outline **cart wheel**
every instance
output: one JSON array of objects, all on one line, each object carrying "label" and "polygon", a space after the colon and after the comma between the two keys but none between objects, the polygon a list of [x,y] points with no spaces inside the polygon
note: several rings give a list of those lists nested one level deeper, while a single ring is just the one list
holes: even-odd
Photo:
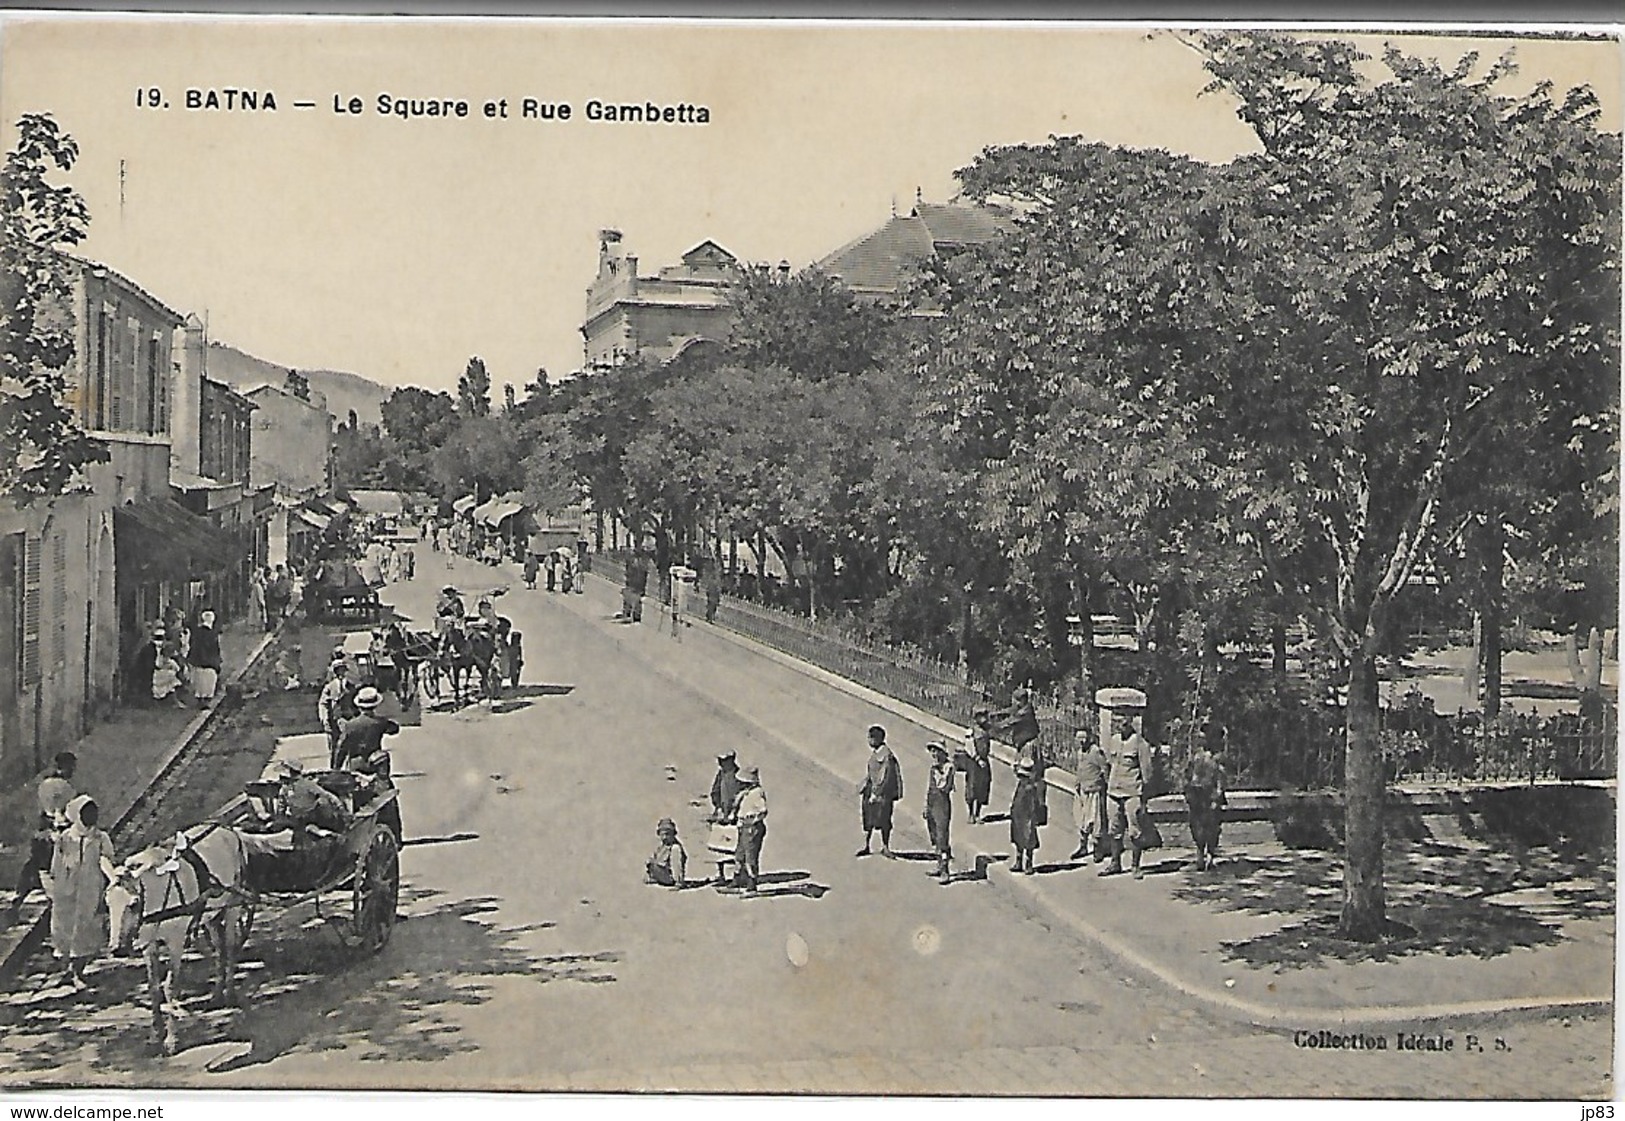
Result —
[{"label": "cart wheel", "polygon": [[347,942],[364,953],[375,954],[383,949],[392,934],[398,901],[399,881],[398,845],[394,834],[385,825],[376,825],[373,833],[359,853],[352,888],[352,915]]}]

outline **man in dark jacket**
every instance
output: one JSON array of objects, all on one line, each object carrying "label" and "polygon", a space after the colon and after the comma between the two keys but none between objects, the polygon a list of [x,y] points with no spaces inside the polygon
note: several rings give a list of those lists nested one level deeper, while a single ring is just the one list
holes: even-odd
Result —
[{"label": "man in dark jacket", "polygon": [[211,610],[204,610],[200,615],[198,624],[191,630],[187,659],[190,667],[194,696],[201,701],[206,702],[214,698],[218,685],[218,676],[223,664],[219,639],[214,627],[216,614]]},{"label": "man in dark jacket", "polygon": [[343,723],[334,755],[335,768],[362,772],[384,777],[389,776],[389,756],[383,745],[384,737],[400,732],[399,723],[376,714],[383,697],[375,687],[367,686],[357,693],[353,701],[360,714]]}]

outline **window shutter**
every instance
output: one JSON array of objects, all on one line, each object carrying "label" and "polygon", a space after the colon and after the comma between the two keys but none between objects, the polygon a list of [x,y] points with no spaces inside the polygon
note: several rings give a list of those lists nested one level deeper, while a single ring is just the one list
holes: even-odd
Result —
[{"label": "window shutter", "polygon": [[38,684],[40,677],[41,556],[40,541],[36,536],[25,537],[24,552],[22,683],[26,686]]},{"label": "window shutter", "polygon": [[68,575],[66,537],[59,532],[53,539],[52,556],[52,568],[51,623],[53,648],[51,662],[52,668],[60,672],[65,666],[67,639],[66,594]]}]

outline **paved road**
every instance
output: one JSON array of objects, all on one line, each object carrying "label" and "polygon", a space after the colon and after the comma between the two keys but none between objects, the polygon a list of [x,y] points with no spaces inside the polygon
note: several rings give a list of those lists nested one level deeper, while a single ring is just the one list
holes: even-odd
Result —
[{"label": "paved road", "polygon": [[[1289,1037],[1210,1018],[1135,980],[998,882],[1002,869],[941,888],[923,859],[856,859],[856,799],[849,781],[835,776],[842,752],[862,753],[863,706],[694,628],[678,642],[651,624],[633,628],[608,621],[594,596],[565,601],[513,584],[499,605],[524,633],[528,664],[520,694],[494,707],[430,714],[394,742],[409,841],[403,860],[402,923],[380,957],[347,963],[309,909],[260,919],[244,966],[246,1009],[235,1014],[197,1012],[182,1035],[190,1050],[167,1062],[144,1055],[134,966],[104,965],[88,998],[33,988],[14,995],[0,1076],[54,1081],[257,1086],[868,1091],[992,1094],[1568,1096],[1593,1092],[1608,1068],[1606,1022],[1506,1024],[1498,1031],[1517,1055],[1325,1054],[1296,1048]],[[761,768],[772,811],[763,862],[770,884],[759,898],[645,887],[640,874],[659,816],[677,819],[696,865],[704,865],[702,818],[716,751],[727,747]],[[898,849],[919,854],[922,764],[912,759]],[[404,612],[424,620],[443,569],[428,562],[423,580],[391,589]],[[462,562],[452,576],[466,588],[511,579]],[[977,840],[992,845],[1003,825],[986,825]]]}]

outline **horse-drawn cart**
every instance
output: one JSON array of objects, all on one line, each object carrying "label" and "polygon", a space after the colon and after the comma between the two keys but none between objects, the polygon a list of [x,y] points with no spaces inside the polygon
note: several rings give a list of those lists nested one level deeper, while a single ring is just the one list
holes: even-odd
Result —
[{"label": "horse-drawn cart", "polygon": [[[273,907],[282,911],[310,903],[347,950],[370,955],[383,950],[393,931],[398,903],[401,836],[397,791],[390,779],[346,771],[325,771],[296,776],[292,781],[316,783],[326,806],[343,817],[343,829],[328,829],[286,819],[285,789],[277,780],[252,783],[210,820],[130,858],[108,889],[114,950],[138,943],[145,947],[153,1040],[171,1054],[177,1049],[173,1015],[178,1008],[179,968],[186,946],[202,934],[213,958],[216,1001],[234,1001],[236,956],[248,938],[256,913]],[[168,956],[167,972],[161,966],[160,955]]]},{"label": "horse-drawn cart", "polygon": [[327,836],[301,835],[299,829],[264,832],[252,799],[268,795],[267,784],[251,784],[250,791],[225,807],[219,820],[243,835],[248,855],[242,878],[251,918],[241,926],[245,939],[255,906],[268,898],[284,909],[311,902],[345,946],[374,954],[386,945],[393,930],[399,887],[400,818],[397,803],[398,791],[388,779],[375,779],[351,771],[326,771],[305,776],[345,803],[353,815],[347,830]]}]

